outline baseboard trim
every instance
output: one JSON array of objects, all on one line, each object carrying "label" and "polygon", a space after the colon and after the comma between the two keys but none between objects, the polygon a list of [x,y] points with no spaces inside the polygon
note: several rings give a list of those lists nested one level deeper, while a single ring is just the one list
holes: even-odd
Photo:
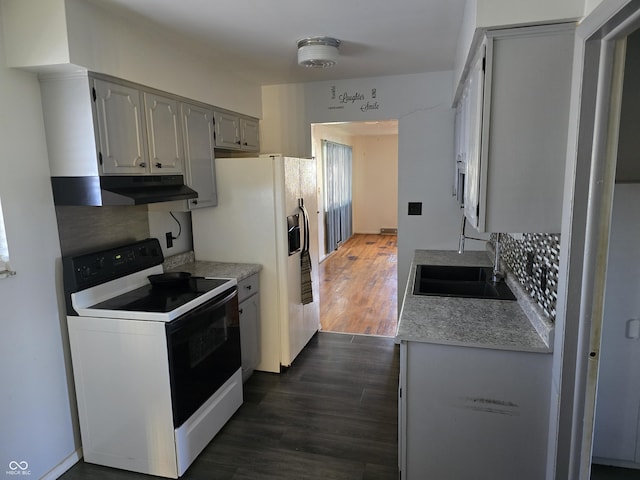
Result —
[{"label": "baseboard trim", "polygon": [[83,456],[81,447],[64,459],[56,466],[51,470],[44,475],[40,480],[55,480],[57,479],[74,465],[80,461]]}]

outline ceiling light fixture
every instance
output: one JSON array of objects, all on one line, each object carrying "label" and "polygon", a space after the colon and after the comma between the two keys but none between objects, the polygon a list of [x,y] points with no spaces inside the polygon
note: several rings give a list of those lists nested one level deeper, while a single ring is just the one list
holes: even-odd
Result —
[{"label": "ceiling light fixture", "polygon": [[339,55],[338,48],[341,44],[340,40],[330,37],[324,37],[309,37],[301,39],[297,42],[298,50],[298,64],[302,66],[320,68],[329,67],[335,65]]}]

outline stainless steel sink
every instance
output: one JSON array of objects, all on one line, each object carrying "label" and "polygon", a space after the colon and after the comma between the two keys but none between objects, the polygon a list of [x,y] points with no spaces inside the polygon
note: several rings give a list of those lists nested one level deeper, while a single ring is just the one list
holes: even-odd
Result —
[{"label": "stainless steel sink", "polygon": [[486,267],[424,265],[417,265],[413,294],[418,295],[475,298],[509,300],[516,300],[515,296],[503,281],[496,283],[492,283],[492,267]]}]

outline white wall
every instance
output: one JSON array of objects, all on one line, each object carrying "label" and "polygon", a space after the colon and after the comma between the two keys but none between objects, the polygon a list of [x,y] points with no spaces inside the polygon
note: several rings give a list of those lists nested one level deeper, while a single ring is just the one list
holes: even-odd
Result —
[{"label": "white wall", "polygon": [[586,16],[591,13],[594,9],[604,2],[606,0],[587,0],[583,3],[585,3],[584,8],[584,16]]},{"label": "white wall", "polygon": [[[345,80],[336,82],[315,82],[307,85],[306,105],[307,123],[398,119],[398,287],[399,297],[403,294],[414,249],[456,249],[459,232],[460,211],[451,194],[453,150],[453,125],[454,113],[451,107],[452,97],[453,73],[445,72]],[[407,203],[423,201],[423,216],[407,216]]]},{"label": "white wall", "polygon": [[[11,66],[26,67],[41,71],[73,69],[74,65],[94,71],[111,75],[169,92],[256,117],[261,117],[261,90],[259,85],[250,83],[218,67],[213,54],[177,36],[133,16],[118,16],[87,0],[2,0],[7,13],[6,24],[12,26],[5,40],[11,56]],[[52,27],[48,26],[49,17],[57,20]],[[13,28],[17,23],[21,28]]]},{"label": "white wall", "polygon": [[514,2],[510,0],[467,0],[465,7],[465,13],[458,39],[454,71],[454,89],[456,88],[463,73],[463,68],[473,41],[486,29],[527,24],[537,24],[579,19],[583,16],[585,9],[585,4],[594,4],[600,0],[539,0],[527,2]]},{"label": "white wall", "polygon": [[[150,237],[159,238],[164,258],[181,253],[187,252],[193,249],[191,212],[175,211],[172,212],[175,219],[170,215],[170,210],[164,211],[159,211],[149,210],[148,215]],[[174,238],[172,247],[167,247],[166,236],[166,232],[171,232]]]},{"label": "white wall", "polygon": [[311,134],[309,125],[305,123],[305,96],[306,88],[305,84],[287,84],[262,87],[262,120],[260,124],[260,144],[261,152],[267,154],[277,153],[285,156],[300,157],[310,157],[309,139]]},{"label": "white wall", "polygon": [[454,92],[457,87],[462,76],[466,61],[473,42],[477,35],[475,35],[477,18],[478,0],[466,0],[463,19],[457,41],[454,68]]},{"label": "white wall", "polygon": [[[294,141],[300,149],[304,144],[303,155],[308,155],[311,150],[310,124],[336,122],[399,119],[398,152],[398,293],[403,294],[414,250],[419,248],[456,250],[459,232],[460,210],[451,194],[453,150],[453,123],[454,113],[451,107],[452,99],[453,71],[432,73],[357,79],[329,82],[316,82],[303,85],[283,85],[263,89],[263,98],[270,92],[277,91],[279,100],[269,103],[263,102],[265,118],[284,119],[304,129]],[[408,201],[423,201],[423,215],[408,217],[407,212]],[[290,100],[305,98],[304,108]],[[273,143],[278,144],[277,132],[271,132]]]},{"label": "white wall", "polygon": [[353,229],[354,233],[379,233],[381,228],[397,228],[398,224],[398,135],[385,135],[383,136],[356,136],[353,140]]},{"label": "white wall", "polygon": [[17,275],[0,281],[0,304],[2,331],[0,341],[0,472],[5,473],[11,461],[28,461],[31,478],[40,478],[74,452],[79,444],[79,434],[75,425],[75,402],[70,392],[71,388],[66,363],[66,330],[58,303],[63,297],[56,288],[61,286],[60,251],[50,182],[38,80],[34,74],[5,68],[4,48],[0,47],[0,103],[3,113],[0,117],[0,190],[12,265]]},{"label": "white wall", "polygon": [[37,14],[33,15],[35,4],[29,5],[27,1],[21,0],[3,1],[3,15],[5,19],[12,19],[4,23],[4,38],[10,46],[5,53],[7,65],[29,67],[42,64],[51,65],[69,64],[70,60],[64,0],[39,0],[37,6]]}]

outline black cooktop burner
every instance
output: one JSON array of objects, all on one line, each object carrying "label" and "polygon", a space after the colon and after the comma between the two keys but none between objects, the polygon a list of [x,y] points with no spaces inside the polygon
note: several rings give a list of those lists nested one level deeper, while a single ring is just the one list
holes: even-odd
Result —
[{"label": "black cooktop burner", "polygon": [[220,279],[193,277],[186,284],[174,287],[145,285],[136,289],[89,307],[93,309],[129,311],[163,313],[167,313],[226,283],[229,279]]}]

